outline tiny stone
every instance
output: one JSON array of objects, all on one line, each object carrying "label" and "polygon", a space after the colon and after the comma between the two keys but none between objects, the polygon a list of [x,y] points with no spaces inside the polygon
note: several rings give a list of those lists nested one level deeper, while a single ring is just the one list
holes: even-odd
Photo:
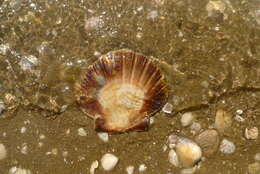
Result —
[{"label": "tiny stone", "polygon": [[5,106],[4,102],[0,100],[0,113],[1,115],[4,110],[5,110]]},{"label": "tiny stone", "polygon": [[220,151],[225,154],[230,154],[234,153],[236,148],[234,143],[226,139],[223,139],[220,145]]},{"label": "tiny stone", "polygon": [[254,128],[249,128],[251,129],[247,128],[245,130],[245,137],[250,140],[250,139],[253,140],[257,139],[258,137],[259,132],[257,127],[252,127]]},{"label": "tiny stone", "polygon": [[8,50],[10,50],[10,48],[9,44],[1,44],[0,47],[0,54],[5,55],[6,55]]},{"label": "tiny stone", "polygon": [[39,138],[41,139],[45,139],[45,135],[44,134],[40,134]]},{"label": "tiny stone", "polygon": [[172,104],[168,103],[166,103],[162,109],[162,111],[168,114],[171,114],[173,110],[173,108]]},{"label": "tiny stone", "polygon": [[147,168],[145,164],[141,164],[139,167],[139,172],[144,172]]},{"label": "tiny stone", "polygon": [[33,56],[34,55],[31,55],[27,56],[23,56],[20,61],[19,64],[22,70],[27,71],[25,70],[30,70],[34,67],[38,65],[38,61],[37,57]]},{"label": "tiny stone", "polygon": [[236,109],[236,113],[239,115],[242,115],[243,114],[243,110],[239,109],[237,111]]},{"label": "tiny stone", "polygon": [[108,142],[109,138],[108,133],[106,132],[100,132],[97,134],[100,139],[104,142]]},{"label": "tiny stone", "polygon": [[260,153],[256,153],[254,158],[256,161],[260,161]]},{"label": "tiny stone", "polygon": [[27,154],[28,152],[28,146],[25,142],[23,145],[22,143],[21,152],[23,154]]},{"label": "tiny stone", "polygon": [[5,144],[0,144],[0,160],[1,160],[5,159],[7,155],[7,151],[4,145]]},{"label": "tiny stone", "polygon": [[51,151],[51,155],[52,154],[56,156],[58,153],[58,149],[57,148],[53,148]]},{"label": "tiny stone", "polygon": [[68,155],[68,151],[63,151],[62,154],[62,155],[65,159]]},{"label": "tiny stone", "polygon": [[238,115],[237,115],[233,118],[238,122],[244,122],[245,120],[242,116]]},{"label": "tiny stone", "polygon": [[90,174],[94,174],[96,169],[98,168],[99,164],[97,160],[96,160],[92,162],[90,169]]},{"label": "tiny stone", "polygon": [[126,169],[127,174],[133,174],[134,170],[134,166],[128,166]]},{"label": "tiny stone", "polygon": [[184,113],[181,118],[181,123],[183,127],[186,127],[192,124],[194,120],[195,117],[194,116],[191,112],[186,112],[188,113]]},{"label": "tiny stone", "polygon": [[16,167],[11,167],[13,168],[9,169],[9,173],[7,174],[32,174],[32,173],[29,169],[25,169],[21,168],[14,166]]},{"label": "tiny stone", "polygon": [[114,155],[110,153],[106,153],[101,159],[101,164],[104,170],[109,171],[113,169],[114,169],[114,168],[117,164],[119,160],[118,157],[117,157]]},{"label": "tiny stone", "polygon": [[196,134],[200,132],[201,128],[201,124],[197,122],[193,122],[190,127],[191,131],[191,133],[195,135]]},{"label": "tiny stone", "polygon": [[85,128],[79,128],[78,131],[78,135],[81,136],[87,136],[87,132],[83,129]]},{"label": "tiny stone", "polygon": [[151,126],[154,122],[154,117],[150,117],[152,118],[149,118],[149,123]]},{"label": "tiny stone", "polygon": [[25,133],[27,128],[26,127],[22,127],[20,132],[23,134],[24,133]]},{"label": "tiny stone", "polygon": [[176,150],[171,149],[169,152],[168,157],[170,163],[176,167],[180,166],[179,165],[179,162],[178,157],[175,151]]}]

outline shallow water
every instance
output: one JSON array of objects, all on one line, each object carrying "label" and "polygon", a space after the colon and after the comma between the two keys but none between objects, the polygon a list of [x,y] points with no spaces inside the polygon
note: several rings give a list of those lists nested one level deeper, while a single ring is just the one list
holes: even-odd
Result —
[{"label": "shallow water", "polygon": [[[189,127],[183,128],[180,123],[180,117],[182,113],[189,111],[197,115],[196,122],[200,123],[204,130],[210,127],[214,124],[216,110],[222,108],[230,112],[234,118],[238,110],[243,110],[242,116],[245,122],[238,122],[233,119],[232,128],[220,137],[230,139],[236,146],[235,153],[227,155],[218,151],[213,157],[203,159],[197,172],[201,174],[208,173],[217,174],[221,173],[240,174],[248,173],[248,165],[255,161],[254,156],[259,151],[260,139],[248,140],[244,138],[244,129],[255,126],[260,128],[260,12],[260,4],[258,0],[247,1],[223,0],[212,6],[213,1],[203,0],[199,2],[188,0],[133,0],[129,1],[123,0],[54,1],[0,0],[0,100],[4,102],[5,110],[0,116],[0,143],[4,144],[7,150],[7,157],[0,161],[0,173],[7,173],[13,166],[28,169],[33,173],[43,174],[48,173],[89,173],[91,163],[96,160],[100,160],[103,154],[110,152],[116,155],[120,160],[115,169],[109,172],[105,172],[100,165],[95,173],[108,173],[119,174],[126,173],[125,168],[132,164],[135,168],[135,173],[139,173],[138,168],[140,164],[145,164],[147,168],[143,173],[155,174],[160,173],[178,173],[181,169],[170,164],[168,160],[169,147],[164,151],[168,135],[173,132],[184,137],[195,138]],[[164,71],[169,89],[169,101],[174,107],[173,114],[167,115],[161,112],[155,115],[154,121],[148,132],[138,132],[110,135],[108,142],[103,142],[93,129],[93,122],[81,112],[75,102],[74,86],[80,79],[80,74],[101,55],[122,48],[127,48],[157,58],[158,66]],[[78,136],[78,130],[82,126],[86,132],[86,136]]]}]

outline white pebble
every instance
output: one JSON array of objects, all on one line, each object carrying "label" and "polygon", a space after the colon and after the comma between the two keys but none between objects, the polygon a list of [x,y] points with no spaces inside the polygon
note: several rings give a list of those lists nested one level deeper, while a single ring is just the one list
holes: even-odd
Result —
[{"label": "white pebble", "polygon": [[5,105],[3,101],[0,101],[0,114],[2,114],[2,113],[5,109]]},{"label": "white pebble", "polygon": [[30,70],[34,67],[38,65],[38,58],[32,55],[28,55],[30,56],[23,56],[20,61],[19,64],[22,70],[27,71],[25,70]]},{"label": "white pebble", "polygon": [[186,112],[188,113],[184,113],[181,118],[181,123],[183,127],[185,127],[191,125],[193,122],[195,117],[193,116],[195,115],[190,112]]},{"label": "white pebble", "polygon": [[117,157],[114,155],[110,153],[106,153],[101,159],[101,164],[104,170],[109,171],[113,169],[117,164],[119,160],[118,157]]},{"label": "white pebble", "polygon": [[90,169],[90,174],[94,174],[96,169],[98,168],[99,164],[97,160],[93,161],[95,162],[92,162]]},{"label": "white pebble", "polygon": [[193,135],[199,133],[201,129],[201,124],[197,122],[193,122],[190,127],[191,131],[191,132]]},{"label": "white pebble", "polygon": [[237,115],[233,118],[238,122],[244,122],[245,120],[242,116],[238,115]]},{"label": "white pebble", "polygon": [[226,139],[223,139],[220,145],[220,151],[225,154],[230,154],[234,153],[236,148],[234,143]]},{"label": "white pebble", "polygon": [[141,164],[139,167],[139,172],[144,172],[147,168],[145,164]]},{"label": "white pebble", "polygon": [[166,103],[162,109],[162,111],[168,114],[171,114],[173,110],[173,108],[172,104],[168,103]]},{"label": "white pebble", "polygon": [[248,139],[254,140],[258,138],[258,136],[259,132],[257,127],[252,127],[254,128],[249,128],[251,129],[247,128],[245,130],[245,137]]},{"label": "white pebble", "polygon": [[5,144],[0,144],[0,160],[1,160],[5,159],[7,155],[7,151],[4,145]]},{"label": "white pebble", "polygon": [[260,153],[256,153],[254,158],[256,161],[260,161]]},{"label": "white pebble", "polygon": [[243,114],[243,110],[239,109],[237,111],[236,109],[236,113],[239,115],[242,115]]},{"label": "white pebble", "polygon": [[8,174],[32,174],[32,173],[29,169],[25,169],[21,168],[15,166],[15,167],[10,168]]},{"label": "white pebble", "polygon": [[21,149],[20,150],[22,154],[27,154],[28,152],[28,145],[25,143],[23,143]]},{"label": "white pebble", "polygon": [[22,134],[26,132],[27,128],[26,127],[22,127],[20,131]]},{"label": "white pebble", "polygon": [[128,166],[126,169],[127,174],[133,174],[134,170],[134,166]]},{"label": "white pebble", "polygon": [[44,134],[40,134],[39,138],[41,139],[45,139],[45,135]]},{"label": "white pebble", "polygon": [[97,134],[100,139],[104,142],[108,142],[109,140],[109,136],[107,132],[100,132]]},{"label": "white pebble", "polygon": [[0,47],[0,54],[5,55],[6,55],[8,50],[10,50],[10,45],[8,44],[1,44]]},{"label": "white pebble", "polygon": [[87,136],[87,132],[83,129],[85,128],[79,128],[78,131],[78,135],[81,136]]},{"label": "white pebble", "polygon": [[179,165],[179,162],[178,157],[175,151],[176,150],[171,149],[169,152],[168,157],[170,163],[176,167],[180,166]]},{"label": "white pebble", "polygon": [[149,120],[149,124],[152,125],[153,124],[155,120],[154,121],[154,117],[150,117]]}]

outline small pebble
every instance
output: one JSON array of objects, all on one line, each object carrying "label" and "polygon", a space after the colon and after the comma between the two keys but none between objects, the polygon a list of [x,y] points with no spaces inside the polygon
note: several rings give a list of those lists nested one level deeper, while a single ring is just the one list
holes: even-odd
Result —
[{"label": "small pebble", "polygon": [[27,129],[25,128],[27,127],[22,127],[20,131],[22,135],[24,133],[25,133]]},{"label": "small pebble", "polygon": [[260,161],[260,153],[256,153],[254,158],[256,161]]},{"label": "small pebble", "polygon": [[1,115],[6,108],[5,107],[5,106],[4,102],[0,100],[0,113]]},{"label": "small pebble", "polygon": [[0,54],[5,55],[7,54],[8,50],[10,50],[10,45],[8,44],[1,44],[0,47]]},{"label": "small pebble", "polygon": [[202,155],[202,151],[200,147],[193,141],[189,139],[181,137],[178,139],[175,149],[176,147],[176,152],[179,160],[182,166],[186,168],[194,167],[195,164],[201,160]]},{"label": "small pebble", "polygon": [[126,169],[127,174],[133,174],[134,172],[134,166],[128,166]]},{"label": "small pebble", "polygon": [[194,135],[200,132],[201,128],[201,124],[197,122],[193,122],[190,127],[192,135],[193,134]]},{"label": "small pebble", "polygon": [[245,137],[250,140],[256,140],[258,138],[259,132],[257,127],[252,127],[254,128],[246,128],[245,131]]},{"label": "small pebble", "polygon": [[10,168],[8,174],[32,174],[32,173],[29,169],[25,169],[21,168],[15,166],[15,167]]},{"label": "small pebble", "polygon": [[206,157],[209,157],[213,155],[213,154],[217,152],[220,142],[219,134],[216,130],[212,129],[209,129],[204,131],[197,136],[196,136],[195,140],[199,145],[202,149],[203,153]]},{"label": "small pebble", "polygon": [[100,132],[97,134],[100,139],[104,142],[108,142],[109,138],[109,136],[107,132]]},{"label": "small pebble", "polygon": [[198,166],[193,166],[195,167],[184,169],[182,169],[180,173],[183,174],[192,174],[196,171],[197,167]]},{"label": "small pebble", "polygon": [[237,115],[233,118],[238,122],[244,122],[245,120],[242,116],[238,115]]},{"label": "small pebble", "polygon": [[169,152],[168,157],[170,163],[176,167],[179,167],[179,160],[177,155],[175,151],[176,150],[171,149]]},{"label": "small pebble", "polygon": [[236,148],[234,143],[226,139],[223,139],[220,145],[220,151],[225,154],[230,154],[234,153]]},{"label": "small pebble", "polygon": [[162,109],[163,112],[169,114],[171,114],[173,110],[173,105],[169,103],[166,103]]},{"label": "small pebble", "polygon": [[96,160],[93,162],[92,163],[90,167],[90,174],[94,174],[96,169],[98,168],[99,164],[97,160]]},{"label": "small pebble", "polygon": [[23,143],[21,149],[20,148],[21,153],[26,155],[28,152],[28,147],[27,143]]},{"label": "small pebble", "polygon": [[83,129],[85,128],[79,128],[78,131],[78,135],[81,136],[87,136],[87,132]]},{"label": "small pebble", "polygon": [[149,120],[149,124],[152,125],[153,124],[155,120],[154,117],[150,117]]},{"label": "small pebble", "polygon": [[255,162],[253,163],[248,165],[248,170],[249,174],[259,174],[260,172],[260,163],[259,162]]},{"label": "small pebble", "polygon": [[1,160],[5,159],[7,155],[7,151],[4,145],[5,144],[0,144],[0,160]]},{"label": "small pebble", "polygon": [[184,113],[181,118],[181,123],[183,127],[186,127],[192,124],[195,118],[194,114],[190,113],[192,112],[186,112],[188,113]]},{"label": "small pebble", "polygon": [[34,67],[38,65],[39,61],[38,63],[38,58],[33,55],[28,55],[30,56],[23,56],[20,61],[19,64],[22,70],[27,71],[25,70],[30,70]]},{"label": "small pebble", "polygon": [[144,172],[147,168],[145,164],[141,164],[139,167],[139,172]]},{"label": "small pebble", "polygon": [[117,157],[114,155],[110,153],[106,153],[101,159],[101,164],[104,170],[109,171],[113,169],[114,169],[114,168],[117,164],[119,160],[118,157]]},{"label": "small pebble", "polygon": [[236,109],[236,113],[239,115],[242,115],[243,114],[243,110],[239,109],[237,111]]},{"label": "small pebble", "polygon": [[232,115],[228,112],[224,110],[220,109],[218,109],[216,113],[215,121],[215,125],[216,129],[220,131],[222,133],[230,129],[230,128],[232,124]]}]

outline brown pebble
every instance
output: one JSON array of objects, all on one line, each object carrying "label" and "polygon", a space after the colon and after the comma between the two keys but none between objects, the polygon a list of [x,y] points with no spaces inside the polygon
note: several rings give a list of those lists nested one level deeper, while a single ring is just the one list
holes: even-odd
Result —
[{"label": "brown pebble", "polygon": [[199,145],[202,149],[204,156],[209,157],[210,157],[216,153],[218,149],[220,142],[219,134],[216,130],[212,129],[210,129],[203,131],[203,132],[196,136],[195,140]]},{"label": "brown pebble", "polygon": [[230,128],[232,124],[232,117],[231,113],[228,112],[222,109],[218,109],[216,113],[215,124],[216,129],[222,133],[227,132]]}]

